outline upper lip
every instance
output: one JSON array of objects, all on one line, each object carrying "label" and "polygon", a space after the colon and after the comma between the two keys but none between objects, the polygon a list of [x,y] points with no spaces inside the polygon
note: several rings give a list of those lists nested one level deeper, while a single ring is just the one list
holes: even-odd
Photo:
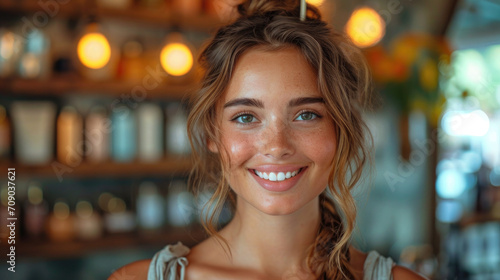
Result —
[{"label": "upper lip", "polygon": [[256,170],[260,172],[291,172],[299,170],[301,168],[306,167],[302,165],[260,165],[249,169]]}]

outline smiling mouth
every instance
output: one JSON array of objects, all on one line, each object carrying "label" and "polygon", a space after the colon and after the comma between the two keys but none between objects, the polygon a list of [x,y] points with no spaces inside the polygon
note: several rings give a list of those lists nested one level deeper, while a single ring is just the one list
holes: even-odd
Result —
[{"label": "smiling mouth", "polygon": [[253,170],[254,174],[261,178],[265,180],[272,181],[284,181],[291,178],[295,177],[297,175],[305,169],[305,167],[303,167],[291,172],[261,172],[254,169]]}]

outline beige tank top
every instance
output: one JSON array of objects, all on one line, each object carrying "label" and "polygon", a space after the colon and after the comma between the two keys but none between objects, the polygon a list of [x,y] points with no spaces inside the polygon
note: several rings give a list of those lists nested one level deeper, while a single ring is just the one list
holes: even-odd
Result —
[{"label": "beige tank top", "polygon": [[[185,280],[185,270],[188,263],[186,256],[190,250],[179,241],[176,245],[167,245],[166,247],[155,254],[150,264],[148,272],[148,280]],[[392,268],[395,264],[391,258],[385,258],[375,251],[370,251],[368,254],[364,264],[364,275],[363,280],[392,280]],[[180,275],[176,272],[180,270]]]}]

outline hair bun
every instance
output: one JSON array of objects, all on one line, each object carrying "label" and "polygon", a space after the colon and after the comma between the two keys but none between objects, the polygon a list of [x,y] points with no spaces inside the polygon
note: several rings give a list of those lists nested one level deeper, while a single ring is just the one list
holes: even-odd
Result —
[{"label": "hair bun", "polygon": [[262,14],[275,11],[290,11],[297,10],[300,5],[300,0],[248,0],[238,5],[237,9],[239,14],[244,17],[248,17],[253,15]]}]

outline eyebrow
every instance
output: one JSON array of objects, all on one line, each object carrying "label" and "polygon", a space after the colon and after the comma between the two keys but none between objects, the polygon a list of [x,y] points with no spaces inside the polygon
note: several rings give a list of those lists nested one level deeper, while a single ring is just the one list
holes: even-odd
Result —
[{"label": "eyebrow", "polygon": [[[264,108],[264,106],[263,102],[257,99],[249,98],[239,98],[231,100],[224,105],[223,109],[230,107],[242,105],[243,106],[248,106],[253,107]],[[289,102],[288,107],[296,107],[302,105],[316,103],[325,103],[324,99],[321,97],[301,97],[303,98],[298,98],[294,99]]]},{"label": "eyebrow", "polygon": [[264,105],[262,101],[256,99],[250,98],[236,98],[238,99],[234,99],[228,102],[224,105],[224,108],[226,108],[234,106],[238,106],[240,105],[253,107],[264,108]]},{"label": "eyebrow", "polygon": [[321,97],[304,97],[300,98],[293,99],[289,102],[288,106],[291,107],[296,107],[301,105],[317,103],[325,103],[324,99]]}]

